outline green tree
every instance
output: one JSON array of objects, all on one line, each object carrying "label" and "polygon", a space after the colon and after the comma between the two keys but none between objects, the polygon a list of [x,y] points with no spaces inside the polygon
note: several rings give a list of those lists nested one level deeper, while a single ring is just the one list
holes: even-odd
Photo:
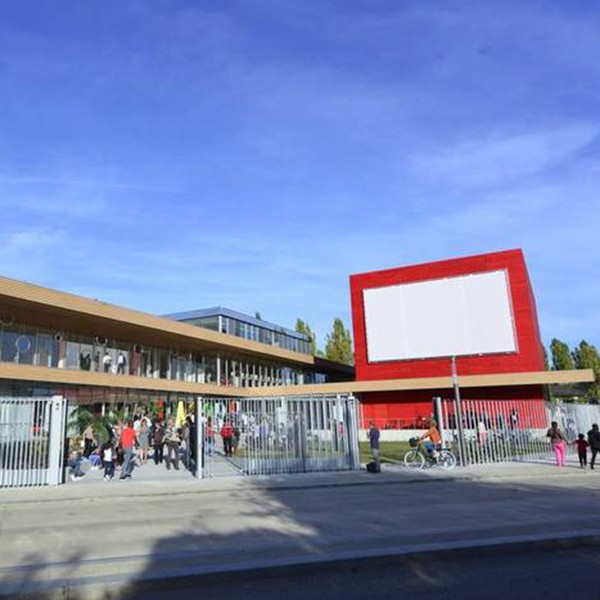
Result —
[{"label": "green tree", "polygon": [[552,360],[552,370],[570,370],[574,369],[574,365],[570,350],[567,344],[555,338],[551,341],[550,348]]},{"label": "green tree", "polygon": [[594,346],[589,344],[585,340],[581,340],[580,345],[573,350],[572,355],[573,363],[576,369],[597,369],[600,362],[600,358],[597,350]]},{"label": "green tree", "polygon": [[315,332],[311,328],[308,324],[298,317],[296,321],[295,331],[307,335],[310,339],[310,350],[312,355],[317,355],[318,352]]},{"label": "green tree", "polygon": [[262,320],[261,313],[259,311],[255,311],[255,318],[258,320]]},{"label": "green tree", "polygon": [[352,347],[352,341],[350,331],[346,329],[341,319],[336,317],[333,323],[332,332],[326,336],[326,344],[325,355],[327,359],[337,362],[350,365],[354,364],[354,357]]},{"label": "green tree", "polygon": [[77,406],[71,414],[67,425],[71,433],[76,436],[80,436],[89,425],[91,425],[99,444],[102,445],[110,439],[110,432],[113,425],[123,421],[124,416],[123,411],[111,411],[104,416],[100,414],[91,412],[87,406]]},{"label": "green tree", "polygon": [[576,369],[589,369],[593,370],[595,377],[595,382],[591,384],[586,393],[585,398],[588,400],[592,398],[600,399],[600,357],[595,346],[589,344],[583,339],[578,346],[572,353],[572,357]]}]

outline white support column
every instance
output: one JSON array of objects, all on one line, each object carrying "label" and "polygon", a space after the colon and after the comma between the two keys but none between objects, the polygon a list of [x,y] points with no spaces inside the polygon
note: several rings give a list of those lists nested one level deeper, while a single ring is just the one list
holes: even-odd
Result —
[{"label": "white support column", "polygon": [[53,396],[51,404],[48,457],[49,461],[48,463],[47,480],[48,485],[58,485],[61,481],[61,470],[63,455],[63,441],[65,421],[65,409],[66,403],[62,396]]}]

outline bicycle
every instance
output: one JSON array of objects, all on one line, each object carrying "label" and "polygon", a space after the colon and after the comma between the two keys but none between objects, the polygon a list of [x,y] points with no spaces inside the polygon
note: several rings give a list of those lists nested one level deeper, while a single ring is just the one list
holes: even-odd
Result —
[{"label": "bicycle", "polygon": [[412,448],[405,454],[404,461],[405,466],[412,469],[423,469],[427,467],[439,466],[443,470],[448,471],[452,469],[456,466],[457,461],[455,456],[449,449],[440,447],[437,450],[437,456],[430,455],[424,452],[421,448],[421,444],[419,438],[409,438],[409,444]]}]

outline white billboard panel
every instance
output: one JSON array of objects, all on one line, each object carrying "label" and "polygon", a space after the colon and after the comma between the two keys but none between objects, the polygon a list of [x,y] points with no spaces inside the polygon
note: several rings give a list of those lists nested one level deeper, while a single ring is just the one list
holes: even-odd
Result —
[{"label": "white billboard panel", "polygon": [[455,277],[367,289],[363,291],[368,357],[369,362],[415,359],[438,357],[513,352],[517,351],[507,273],[503,270]]}]

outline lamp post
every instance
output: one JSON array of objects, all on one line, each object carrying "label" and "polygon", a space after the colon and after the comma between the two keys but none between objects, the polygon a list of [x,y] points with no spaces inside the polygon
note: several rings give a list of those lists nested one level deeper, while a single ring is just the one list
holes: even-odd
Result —
[{"label": "lamp post", "polygon": [[466,457],[466,446],[463,425],[463,421],[462,406],[458,378],[456,363],[456,356],[451,356],[451,364],[452,382],[454,390],[457,432],[460,458],[462,466],[466,466],[467,462]]}]

